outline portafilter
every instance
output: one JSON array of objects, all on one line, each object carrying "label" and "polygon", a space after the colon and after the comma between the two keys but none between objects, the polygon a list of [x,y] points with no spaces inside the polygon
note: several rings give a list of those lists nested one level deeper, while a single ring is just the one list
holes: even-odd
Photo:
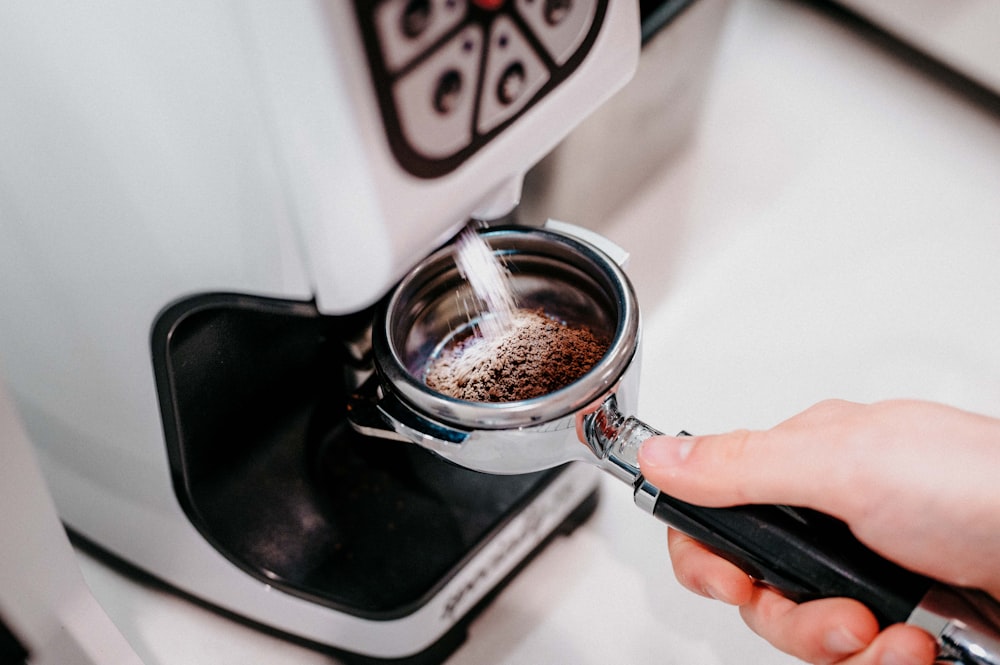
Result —
[{"label": "portafilter", "polygon": [[598,235],[559,222],[540,228],[520,226],[488,228],[479,233],[510,272],[510,282],[519,308],[543,310],[546,315],[570,326],[586,327],[610,343],[602,359],[578,380],[545,395],[519,401],[491,403],[460,400],[429,389],[423,378],[431,359],[455,335],[475,324],[477,299],[456,265],[454,244],[433,253],[407,274],[375,315],[372,333],[375,374],[350,401],[349,418],[357,431],[370,435],[411,441],[460,466],[491,474],[515,474],[542,470],[570,462],[594,463],[632,486],[636,505],[699,541],[762,583],[797,601],[834,596],[855,598],[869,607],[883,626],[905,621],[919,626],[936,637],[943,658],[969,665],[1000,665],[1000,603],[980,592],[947,586],[905,569],[877,555],[857,540],[843,522],[815,510],[775,505],[749,505],[726,508],[704,508],[672,498],[645,480],[638,467],[637,454],[643,440],[660,433],[632,416],[637,398],[641,320],[634,291],[620,264],[625,253]]}]

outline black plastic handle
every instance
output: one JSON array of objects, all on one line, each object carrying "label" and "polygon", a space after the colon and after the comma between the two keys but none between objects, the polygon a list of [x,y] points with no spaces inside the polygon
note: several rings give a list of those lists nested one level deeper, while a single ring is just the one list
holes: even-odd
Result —
[{"label": "black plastic handle", "polygon": [[790,599],[800,602],[825,597],[848,597],[860,601],[873,611],[882,626],[905,621],[931,585],[931,580],[892,563],[858,541],[842,521],[813,510],[771,505],[752,505],[729,508],[708,508],[687,503],[660,492],[652,510],[655,516],[702,543],[712,551],[735,564],[755,579],[774,588]]}]

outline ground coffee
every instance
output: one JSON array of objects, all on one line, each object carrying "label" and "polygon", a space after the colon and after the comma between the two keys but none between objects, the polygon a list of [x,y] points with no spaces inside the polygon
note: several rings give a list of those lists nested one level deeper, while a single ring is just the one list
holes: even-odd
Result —
[{"label": "ground coffee", "polygon": [[507,332],[497,337],[471,335],[449,345],[429,363],[425,377],[426,384],[434,390],[459,399],[482,402],[504,402],[528,399],[549,393],[570,384],[588,371],[601,359],[608,347],[608,342],[598,339],[588,328],[567,326],[546,316],[542,310],[517,310]]}]

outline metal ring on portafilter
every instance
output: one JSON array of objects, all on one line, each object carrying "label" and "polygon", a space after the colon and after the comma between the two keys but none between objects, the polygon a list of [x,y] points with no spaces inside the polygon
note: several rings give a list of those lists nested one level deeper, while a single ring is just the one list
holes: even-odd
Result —
[{"label": "metal ring on portafilter", "polygon": [[486,230],[483,237],[509,267],[519,307],[538,308],[572,326],[585,325],[611,342],[603,358],[579,380],[548,394],[522,401],[491,403],[463,401],[436,392],[424,385],[423,376],[430,359],[452,335],[469,324],[470,287],[457,271],[451,246],[428,257],[406,276],[376,317],[372,336],[377,374],[352,401],[348,418],[363,433],[412,441],[461,466],[485,472],[505,474],[535,471],[578,460],[593,463],[632,485],[638,506],[696,539],[755,578],[795,600],[840,596],[853,598],[869,606],[883,626],[904,621],[924,628],[937,639],[942,655],[965,665],[1000,665],[1000,604],[990,597],[937,583],[884,559],[859,542],[842,522],[816,511],[768,504],[705,509],[664,494],[643,478],[636,459],[643,440],[660,433],[630,415],[638,398],[639,315],[634,293],[619,265],[594,245],[566,233],[547,229],[517,227]]},{"label": "metal ring on portafilter", "polygon": [[633,359],[638,342],[639,320],[635,296],[619,267],[594,248],[565,235],[541,229],[516,227],[493,229],[480,233],[510,271],[510,285],[519,309],[542,309],[546,315],[572,327],[588,327],[596,337],[610,341],[604,357],[582,378],[568,386],[538,398],[511,402],[473,402],[452,398],[428,388],[423,377],[430,360],[452,335],[471,325],[480,312],[468,310],[477,302],[468,283],[457,271],[453,247],[447,247],[426,259],[402,281],[375,324],[373,346],[378,370],[395,393],[426,414],[464,428],[509,429],[552,421],[585,407],[616,384]]},{"label": "metal ring on portafilter", "polygon": [[480,232],[509,270],[511,286],[520,309],[542,309],[546,315],[574,327],[586,327],[610,344],[603,357],[583,376],[563,388],[533,399],[491,403],[461,400],[433,391],[422,380],[428,363],[452,335],[471,325],[469,307],[475,300],[470,287],[458,271],[452,245],[432,254],[407,275],[377,315],[373,327],[373,348],[379,387],[352,405],[351,419],[357,429],[370,434],[395,436],[413,441],[460,465],[489,473],[506,474],[543,470],[573,460],[593,459],[593,454],[578,434],[578,417],[615,394],[623,405],[634,408],[638,376],[633,366],[639,348],[639,313],[633,289],[618,264],[595,246],[561,231],[526,227],[497,227]]}]

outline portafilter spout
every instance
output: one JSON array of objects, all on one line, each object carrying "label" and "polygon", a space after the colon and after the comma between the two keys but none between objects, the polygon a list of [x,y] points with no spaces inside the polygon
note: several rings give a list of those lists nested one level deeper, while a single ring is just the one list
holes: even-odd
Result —
[{"label": "portafilter spout", "polygon": [[867,605],[884,625],[907,621],[926,629],[937,639],[943,657],[968,665],[1000,665],[1000,603],[980,593],[942,585],[884,559],[857,540],[843,522],[813,510],[771,505],[707,508],[683,502],[660,491],[643,478],[636,459],[643,440],[660,433],[634,417],[638,385],[639,313],[634,292],[618,261],[609,256],[625,254],[598,237],[561,223],[540,228],[505,227],[482,230],[483,237],[508,267],[519,307],[538,308],[570,325],[587,326],[611,342],[603,358],[579,380],[546,395],[516,402],[486,403],[459,400],[430,390],[422,380],[429,360],[451,334],[469,323],[470,288],[457,270],[451,245],[431,255],[405,277],[375,317],[372,340],[376,373],[349,404],[349,420],[362,433],[414,442],[457,465],[492,474],[528,473],[575,461],[594,463],[632,486],[635,501],[641,508],[706,545],[759,581],[798,601],[827,597],[851,597]]}]

